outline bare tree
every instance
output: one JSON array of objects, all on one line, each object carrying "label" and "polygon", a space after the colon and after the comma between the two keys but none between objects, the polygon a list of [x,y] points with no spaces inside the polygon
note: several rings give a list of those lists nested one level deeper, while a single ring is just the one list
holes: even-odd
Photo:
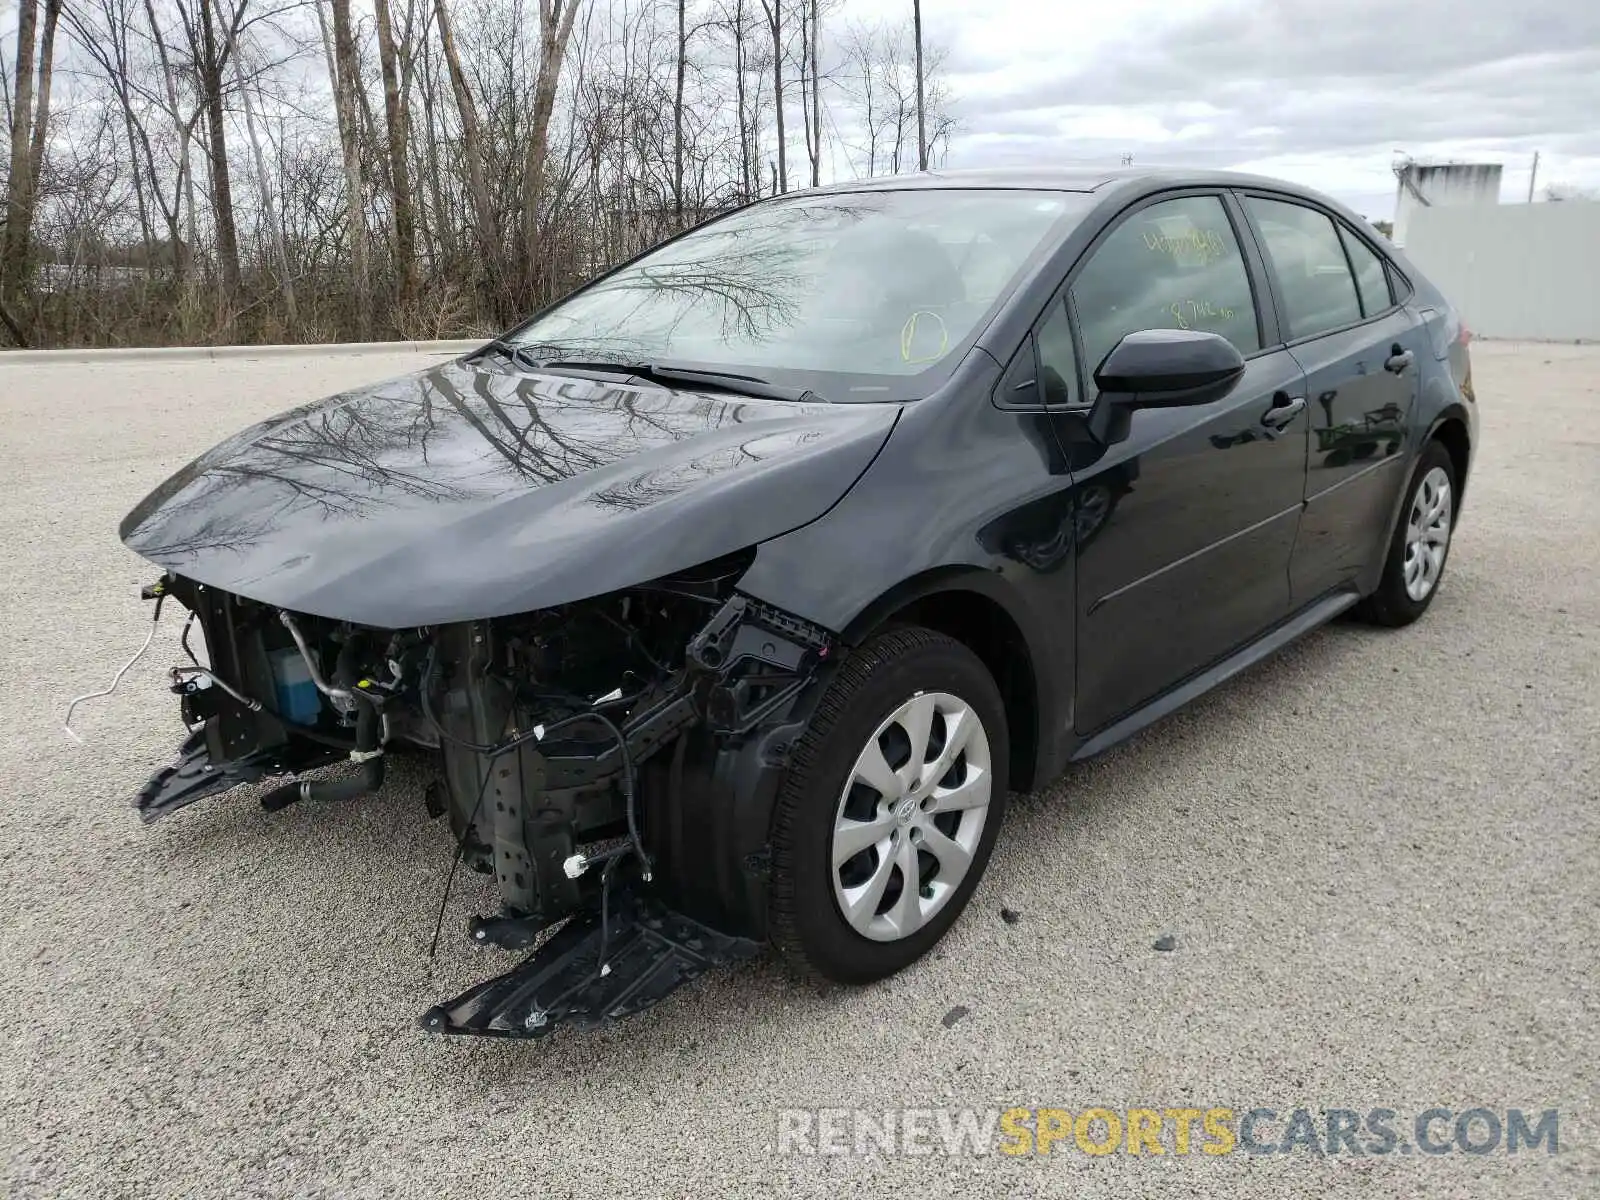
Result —
[{"label": "bare tree", "polygon": [[759,0],[766,16],[772,47],[772,65],[775,116],[776,126],[776,192],[786,193],[788,189],[783,79],[784,40],[782,0]]},{"label": "bare tree", "polygon": [[877,79],[879,34],[877,28],[857,23],[849,28],[844,45],[847,74],[850,78],[864,136],[864,175],[869,178],[875,175],[878,162],[882,104]]},{"label": "bare tree", "polygon": [[415,220],[407,158],[409,127],[408,98],[402,91],[399,65],[388,0],[374,0],[379,55],[384,88],[388,159],[388,176],[393,205],[393,236],[400,305],[403,309],[415,302],[417,289],[415,253]]},{"label": "bare tree", "polygon": [[[846,24],[821,0],[491,0],[469,5],[433,0],[221,0],[19,0],[18,53],[0,64],[3,226],[0,230],[0,300],[12,329],[1,340],[43,343],[352,338],[488,333],[710,213],[839,173],[872,175],[912,166],[916,113],[912,16],[871,26]],[[948,148],[951,123],[938,46],[925,47],[925,115],[930,163]],[[797,89],[806,167],[791,179],[790,145]],[[51,66],[72,83],[69,102],[48,102]]]},{"label": "bare tree", "polygon": [[542,196],[550,126],[563,62],[581,0],[539,0],[541,44],[539,64],[534,91],[531,124],[523,170],[523,238],[525,259],[524,278],[530,297],[537,292],[539,266],[539,206]]},{"label": "bare tree", "polygon": [[926,171],[928,167],[928,143],[926,134],[923,41],[921,9],[921,0],[913,0],[914,23],[915,101],[918,144],[918,171]]},{"label": "bare tree", "polygon": [[[172,64],[167,41],[153,4],[153,0],[142,0],[150,39],[156,51],[163,83],[162,98],[165,102],[165,114],[177,139],[177,175],[173,185],[173,197],[170,205],[165,203],[159,181],[154,149],[146,142],[144,147],[151,192],[167,223],[173,254],[173,293],[181,291],[189,257],[197,243],[194,183],[190,149],[202,110],[197,106],[189,117],[184,116],[177,83],[178,75]],[[180,229],[186,213],[187,217],[187,242],[180,236]]]},{"label": "bare tree", "polygon": [[811,168],[811,186],[816,187],[821,184],[821,153],[823,136],[821,122],[821,93],[820,36],[821,14],[819,0],[810,0],[810,32],[809,55],[812,79],[811,96],[811,125],[814,132],[810,148]]},{"label": "bare tree", "polygon": [[239,0],[220,40],[217,27],[222,18],[217,14],[214,0],[199,0],[193,22],[186,22],[194,68],[204,98],[207,133],[208,166],[220,277],[220,315],[222,323],[228,322],[241,285],[240,257],[229,166],[224,98],[224,74],[250,0]]},{"label": "bare tree", "polygon": [[676,85],[673,109],[673,159],[674,163],[673,190],[675,213],[681,224],[684,214],[684,98],[688,61],[688,45],[690,34],[687,22],[687,0],[676,0]]},{"label": "bare tree", "polygon": [[61,0],[47,0],[42,31],[35,56],[38,0],[20,0],[17,48],[11,100],[10,161],[6,200],[6,226],[0,256],[0,318],[19,345],[27,345],[26,333],[11,307],[27,286],[32,259],[32,241],[35,204],[48,128],[55,34],[61,10]]},{"label": "bare tree", "polygon": [[1547,185],[1542,191],[1543,201],[1550,202],[1581,201],[1593,202],[1600,201],[1600,188],[1580,186],[1558,182]]},{"label": "bare tree", "polygon": [[759,152],[756,142],[755,117],[748,97],[747,78],[751,63],[749,42],[750,28],[747,0],[735,0],[730,10],[725,0],[722,9],[722,26],[731,41],[735,95],[735,113],[739,151],[739,196],[746,200],[758,193],[760,185]]},{"label": "bare tree", "polygon": [[[329,53],[336,112],[344,165],[348,236],[350,245],[352,289],[359,333],[363,339],[370,338],[372,323],[363,173],[359,149],[358,96],[361,89],[348,0],[330,0],[333,19],[332,49]],[[320,0],[316,0],[319,21],[323,20]],[[326,47],[327,31],[325,22],[322,31]]]},{"label": "bare tree", "polygon": [[[914,31],[905,25],[881,22],[849,26],[843,45],[845,89],[855,105],[861,140],[854,149],[861,157],[862,173],[869,176],[887,172],[894,175],[911,164],[907,152],[914,136],[920,141],[913,169],[920,169],[923,162],[933,163],[955,130],[943,77],[945,53],[941,47],[925,47],[920,87],[916,67]],[[918,136],[920,90],[922,131]]]},{"label": "bare tree", "polygon": [[299,324],[298,303],[295,292],[292,272],[276,210],[271,182],[255,118],[254,107],[241,65],[241,55],[235,54],[233,60],[236,84],[243,108],[267,237],[281,272],[281,288],[286,316],[292,327]]},{"label": "bare tree", "polygon": [[496,225],[495,209],[488,187],[484,142],[478,110],[457,49],[445,0],[434,0],[442,53],[447,64],[461,125],[461,152],[466,161],[473,222],[481,266],[477,278],[492,290],[502,283],[504,274]]}]

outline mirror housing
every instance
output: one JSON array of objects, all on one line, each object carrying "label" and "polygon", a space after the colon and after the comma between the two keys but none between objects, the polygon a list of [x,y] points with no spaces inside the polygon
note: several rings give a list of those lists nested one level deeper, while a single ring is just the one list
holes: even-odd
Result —
[{"label": "mirror housing", "polygon": [[1239,352],[1227,339],[1215,333],[1176,329],[1147,329],[1124,335],[1093,374],[1099,393],[1090,415],[1090,430],[1102,444],[1125,439],[1132,409],[1205,405],[1226,396],[1242,376],[1247,366]]},{"label": "mirror housing", "polygon": [[1237,349],[1226,339],[1215,333],[1175,329],[1150,329],[1131,333],[1122,338],[1095,372],[1095,381],[1102,394],[1111,394],[1130,407],[1158,407],[1206,404],[1227,394],[1246,369],[1244,361]]}]

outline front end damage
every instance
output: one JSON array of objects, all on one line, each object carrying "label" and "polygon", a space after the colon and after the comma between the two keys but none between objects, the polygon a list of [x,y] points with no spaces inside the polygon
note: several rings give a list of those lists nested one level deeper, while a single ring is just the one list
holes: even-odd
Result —
[{"label": "front end damage", "polygon": [[[474,942],[513,950],[538,945],[526,963],[428,1011],[423,1027],[440,1032],[532,1037],[568,1022],[585,1025],[639,1011],[708,967],[753,953],[764,936],[767,819],[789,748],[805,725],[818,673],[836,650],[828,632],[735,591],[750,556],[745,552],[598,597],[527,614],[404,629],[381,629],[285,610],[170,574],[151,592],[187,607],[186,651],[197,626],[206,650],[171,672],[188,733],[175,764],[156,773],[134,801],[142,819],[150,822],[197,800],[267,776],[291,777],[261,797],[266,809],[360,797],[382,787],[386,757],[402,750],[425,754],[439,769],[427,796],[433,816],[448,815],[458,863],[494,876],[502,905],[469,925]],[[341,762],[344,769],[308,778],[306,773]]]}]

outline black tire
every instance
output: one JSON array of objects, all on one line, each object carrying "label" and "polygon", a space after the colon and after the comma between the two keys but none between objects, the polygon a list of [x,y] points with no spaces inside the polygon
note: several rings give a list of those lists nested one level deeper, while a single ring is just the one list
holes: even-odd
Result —
[{"label": "black tire", "polygon": [[[994,681],[980,659],[964,645],[940,633],[908,625],[873,636],[844,660],[826,689],[803,736],[796,742],[791,765],[776,801],[772,827],[772,870],[769,900],[770,940],[792,970],[808,980],[860,984],[882,979],[908,966],[935,945],[962,912],[981,878],[1005,814],[1009,744],[1004,705]],[[900,706],[922,691],[954,694],[977,714],[989,743],[991,790],[987,816],[969,868],[942,908],[921,929],[897,941],[873,941],[849,926],[834,896],[830,847],[839,800],[859,754],[877,728]]]},{"label": "black tire", "polygon": [[1407,524],[1422,480],[1434,468],[1442,468],[1449,480],[1452,500],[1452,525],[1458,510],[1456,500],[1460,491],[1453,461],[1447,449],[1438,441],[1430,441],[1424,446],[1406,486],[1405,498],[1390,538],[1383,571],[1378,587],[1354,609],[1357,616],[1371,623],[1388,627],[1400,627],[1410,624],[1425,612],[1439,591],[1453,541],[1453,535],[1444,547],[1445,558],[1439,569],[1440,577],[1421,600],[1415,600],[1408,594],[1404,578]]}]

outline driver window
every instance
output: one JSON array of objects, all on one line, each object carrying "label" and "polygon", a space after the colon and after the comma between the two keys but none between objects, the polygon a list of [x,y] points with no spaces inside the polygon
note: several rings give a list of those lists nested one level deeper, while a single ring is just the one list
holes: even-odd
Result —
[{"label": "driver window", "polygon": [[1071,288],[1086,364],[1091,374],[1125,334],[1151,328],[1190,329],[1221,334],[1244,355],[1260,349],[1257,319],[1247,270],[1225,206],[1217,196],[1190,196],[1158,203],[1138,210],[1120,224],[1095,251]]}]

